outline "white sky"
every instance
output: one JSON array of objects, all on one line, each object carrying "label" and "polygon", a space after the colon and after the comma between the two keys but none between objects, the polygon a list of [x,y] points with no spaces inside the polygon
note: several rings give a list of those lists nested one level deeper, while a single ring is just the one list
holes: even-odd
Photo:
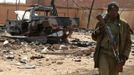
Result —
[{"label": "white sky", "polygon": [[[16,0],[0,0],[0,3],[16,3],[16,1]],[[20,0],[20,4],[21,3],[26,3],[26,0]],[[17,0],[17,2],[19,2],[19,0]]]}]

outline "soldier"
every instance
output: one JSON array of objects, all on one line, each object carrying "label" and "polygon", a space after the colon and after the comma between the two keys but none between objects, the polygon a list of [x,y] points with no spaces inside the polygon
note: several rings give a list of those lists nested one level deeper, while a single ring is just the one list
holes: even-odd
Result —
[{"label": "soldier", "polygon": [[120,17],[119,12],[118,14],[119,9],[118,5],[115,3],[110,3],[108,6],[107,12],[108,12],[104,18],[105,25],[109,27],[113,36],[116,46],[116,50],[117,49],[119,53],[119,57],[122,62],[120,64],[118,63],[117,62],[114,56],[112,45],[110,42],[111,38],[110,40],[106,34],[106,32],[105,28],[100,21],[98,22],[96,26],[96,30],[92,35],[92,39],[96,41],[97,43],[96,48],[96,52],[95,50],[94,56],[95,68],[98,68],[99,70],[100,75],[118,75],[120,74],[118,73],[122,71],[122,67],[125,63],[128,58],[129,54],[130,54],[131,46],[131,39],[130,35],[131,33],[129,25],[125,22],[120,19]]}]

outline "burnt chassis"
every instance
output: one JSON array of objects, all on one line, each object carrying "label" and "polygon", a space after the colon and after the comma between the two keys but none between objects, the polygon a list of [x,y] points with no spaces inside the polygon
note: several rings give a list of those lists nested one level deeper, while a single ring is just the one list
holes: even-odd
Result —
[{"label": "burnt chassis", "polygon": [[[33,6],[35,7],[31,7],[27,9],[23,15],[22,20],[7,20],[6,25],[5,23],[6,29],[6,31],[12,35],[13,36],[22,36],[33,37],[37,37],[44,36],[46,38],[50,38],[54,37],[55,38],[60,38],[57,40],[63,40],[67,39],[68,35],[71,34],[74,28],[79,26],[79,18],[75,17],[66,17],[54,16],[50,16],[49,13],[50,12],[52,11],[53,7],[49,6]],[[31,12],[30,13],[29,19],[26,19],[24,18],[27,12]],[[38,13],[42,15],[41,16],[39,15],[40,16],[35,15],[36,10],[37,11],[41,11],[44,13]],[[63,32],[58,34],[59,30],[61,32]],[[68,33],[68,34],[65,33],[69,32]],[[57,35],[52,35],[55,34]]]}]

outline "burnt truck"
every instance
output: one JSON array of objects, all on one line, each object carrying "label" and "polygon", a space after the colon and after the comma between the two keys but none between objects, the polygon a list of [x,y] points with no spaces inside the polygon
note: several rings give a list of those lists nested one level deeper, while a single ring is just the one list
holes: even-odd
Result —
[{"label": "burnt truck", "polygon": [[[37,5],[31,6],[27,9],[24,11],[16,11],[15,12],[17,15],[17,19],[15,20],[7,20],[5,24],[6,30],[6,31],[12,35],[12,36],[9,37],[14,38],[21,38],[42,37],[44,37],[40,39],[50,40],[50,38],[53,42],[54,40],[52,39],[56,39],[56,41],[66,41],[68,36],[72,33],[73,29],[79,26],[79,18],[77,17],[64,17],[58,16],[57,10],[56,9],[54,5],[52,4],[51,6],[47,6]],[[20,14],[19,12],[20,12],[22,13]]]}]

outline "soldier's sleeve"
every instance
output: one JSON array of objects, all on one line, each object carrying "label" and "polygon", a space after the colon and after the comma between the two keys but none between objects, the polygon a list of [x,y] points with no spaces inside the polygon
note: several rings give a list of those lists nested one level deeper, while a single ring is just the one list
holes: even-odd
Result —
[{"label": "soldier's sleeve", "polygon": [[126,35],[127,33],[126,38],[127,36],[125,46],[125,50],[123,54],[125,57],[126,55],[127,60],[128,59],[131,49],[131,43],[132,45],[131,37],[131,33],[129,25],[127,25]]}]

